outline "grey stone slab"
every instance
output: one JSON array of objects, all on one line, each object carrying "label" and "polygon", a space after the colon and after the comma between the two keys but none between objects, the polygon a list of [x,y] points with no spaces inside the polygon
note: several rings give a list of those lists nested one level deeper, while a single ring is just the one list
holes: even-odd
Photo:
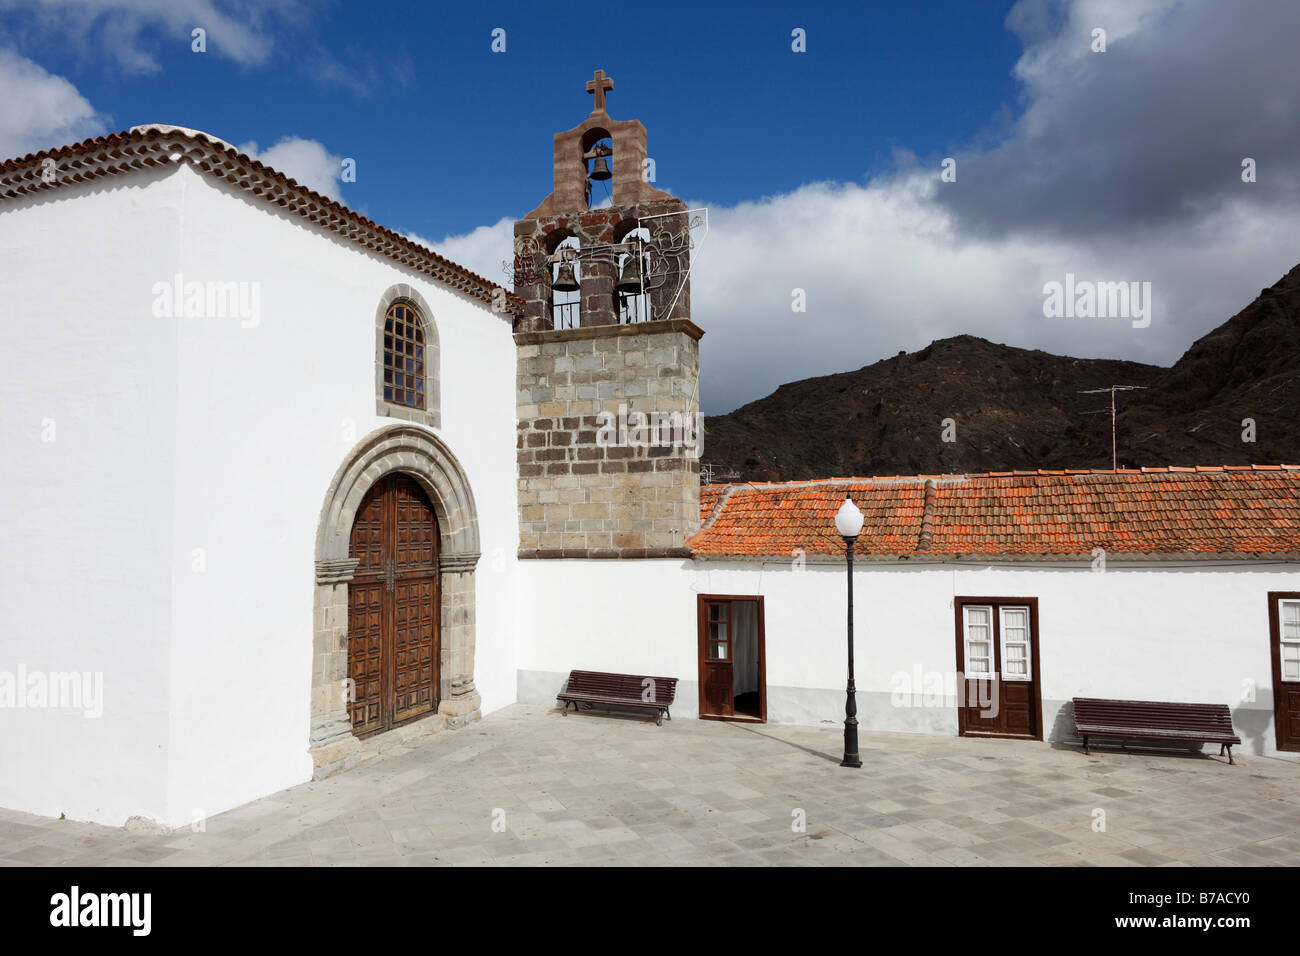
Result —
[{"label": "grey stone slab", "polygon": [[[0,866],[75,865],[758,866],[1216,865],[1293,866],[1300,864],[1300,763],[1251,757],[1249,773],[1216,760],[1132,753],[1085,758],[1075,750],[1036,743],[902,734],[864,734],[864,769],[853,772],[817,755],[838,753],[839,730],[777,725],[741,728],[720,722],[679,719],[663,725],[595,716],[560,721],[551,707],[520,704],[491,715],[475,725],[474,735],[436,733],[394,743],[351,771],[287,790],[204,821],[206,829],[148,835],[0,810]],[[1106,831],[1094,832],[1095,809],[1105,810]],[[791,828],[801,813],[805,831]],[[506,829],[493,828],[501,812]]]}]

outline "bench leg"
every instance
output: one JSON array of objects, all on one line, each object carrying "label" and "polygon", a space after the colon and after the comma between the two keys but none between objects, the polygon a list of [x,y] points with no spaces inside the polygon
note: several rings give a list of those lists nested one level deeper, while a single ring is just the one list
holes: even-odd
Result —
[{"label": "bench leg", "polygon": [[1232,765],[1234,764],[1232,753],[1231,744],[1225,745],[1227,748],[1227,752],[1229,759],[1229,764]]},{"label": "bench leg", "polygon": [[1089,755],[1088,740],[1088,735],[1082,735],[1083,743],[1083,751],[1084,755]]},{"label": "bench leg", "polygon": [[662,726],[663,722],[663,713],[659,712],[656,718],[656,722],[657,726]]}]

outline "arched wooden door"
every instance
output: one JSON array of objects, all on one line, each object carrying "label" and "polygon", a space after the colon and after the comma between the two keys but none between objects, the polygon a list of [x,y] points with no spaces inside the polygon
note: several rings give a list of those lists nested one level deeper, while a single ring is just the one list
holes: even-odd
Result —
[{"label": "arched wooden door", "polygon": [[438,529],[435,513],[421,487],[407,475],[392,474],[379,481],[363,499],[352,528],[349,555],[360,560],[349,589],[348,676],[353,682],[354,698],[348,704],[354,734],[366,736],[434,712],[438,705],[439,618]]}]

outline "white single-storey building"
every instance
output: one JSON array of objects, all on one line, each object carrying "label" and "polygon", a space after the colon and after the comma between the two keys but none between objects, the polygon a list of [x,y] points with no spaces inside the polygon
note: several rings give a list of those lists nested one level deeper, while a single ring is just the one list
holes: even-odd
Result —
[{"label": "white single-storey building", "polygon": [[[1255,466],[855,479],[704,487],[701,531],[688,541],[691,558],[642,562],[634,578],[617,562],[548,561],[521,580],[532,613],[518,643],[520,700],[551,701],[571,666],[680,677],[673,715],[831,724],[844,720],[846,674],[846,556],[833,517],[846,496],[866,514],[855,548],[854,583],[857,705],[863,729],[941,734],[995,735],[1054,741],[1074,737],[1070,702],[1074,696],[1228,704],[1245,753],[1300,757],[1300,468]],[[992,700],[978,675],[1001,674]]]},{"label": "white single-storey building", "polygon": [[[1229,703],[1247,754],[1300,754],[1300,469],[1267,467],[869,479],[700,488],[697,393],[699,327],[690,320],[689,277],[701,214],[644,181],[645,127],[604,112],[608,78],[596,76],[597,107],[582,125],[555,136],[555,192],[516,225],[515,288],[510,292],[300,185],[209,135],[177,127],[147,126],[0,163],[0,529],[0,807],[119,825],[136,816],[177,827],[317,776],[345,770],[375,751],[384,734],[453,729],[516,701],[552,702],[572,668],[680,678],[673,717],[835,723],[844,716],[846,572],[832,515],[847,495],[866,512],[855,575],[858,698],[863,729],[997,734],[1041,740],[1069,737],[1073,695]],[[613,205],[591,210],[589,184],[610,173]],[[998,691],[973,707],[965,684]]]}]

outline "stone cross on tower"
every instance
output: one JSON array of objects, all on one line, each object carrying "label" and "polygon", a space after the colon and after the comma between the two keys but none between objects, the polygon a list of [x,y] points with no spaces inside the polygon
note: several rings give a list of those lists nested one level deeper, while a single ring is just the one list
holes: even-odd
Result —
[{"label": "stone cross on tower", "polygon": [[605,93],[614,89],[614,81],[605,74],[603,70],[598,69],[594,71],[593,80],[586,83],[586,91],[594,95],[594,103],[592,114],[605,113]]}]

